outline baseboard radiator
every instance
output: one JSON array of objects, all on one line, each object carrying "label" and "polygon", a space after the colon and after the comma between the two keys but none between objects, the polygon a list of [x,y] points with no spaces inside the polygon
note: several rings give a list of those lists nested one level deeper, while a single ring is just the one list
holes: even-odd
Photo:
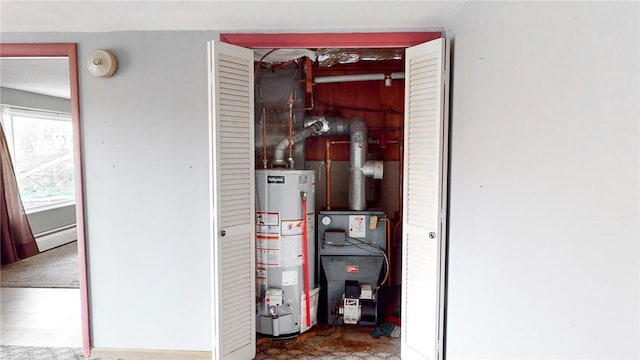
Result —
[{"label": "baseboard radiator", "polygon": [[66,227],[57,229],[43,233],[35,235],[36,241],[38,247],[41,252],[72,242],[77,240],[77,231],[75,225],[71,225]]}]

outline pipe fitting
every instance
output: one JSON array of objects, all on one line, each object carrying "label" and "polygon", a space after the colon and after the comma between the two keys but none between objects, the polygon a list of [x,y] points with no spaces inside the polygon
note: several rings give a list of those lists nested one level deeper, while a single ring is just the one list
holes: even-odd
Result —
[{"label": "pipe fitting", "polygon": [[320,126],[320,129],[318,130],[318,134],[320,134],[328,132],[330,128],[329,121],[323,116],[311,116],[304,119],[304,126],[305,128],[313,125],[316,126]]},{"label": "pipe fitting", "polygon": [[[305,140],[307,138],[322,133],[324,128],[328,127],[326,120],[318,118],[317,121],[311,123],[302,130],[294,134],[291,139],[291,145],[289,138],[285,138],[276,145],[272,162],[273,166],[286,166],[285,157],[285,152],[288,147]],[[293,158],[288,158],[290,164],[293,165]]]},{"label": "pipe fitting", "polygon": [[366,162],[365,163],[362,169],[362,170],[365,176],[372,177],[375,179],[382,179],[383,177],[383,162],[381,161],[375,161],[371,160]]}]

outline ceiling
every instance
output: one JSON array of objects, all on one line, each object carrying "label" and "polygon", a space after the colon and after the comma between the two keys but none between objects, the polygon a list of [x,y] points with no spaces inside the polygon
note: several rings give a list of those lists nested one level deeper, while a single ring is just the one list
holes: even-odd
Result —
[{"label": "ceiling", "polygon": [[0,86],[3,87],[63,98],[70,99],[70,91],[69,64],[66,58],[5,58],[0,60]]},{"label": "ceiling", "polygon": [[[54,1],[0,0],[0,32],[82,32],[203,30],[270,32],[305,31],[325,32],[340,31],[378,31],[383,28],[404,31],[445,28],[451,19],[461,11],[465,1],[311,1],[307,0],[289,1],[219,1],[215,0],[161,1]],[[0,61],[0,86],[67,98],[69,94],[68,66],[65,60],[5,60]]]},{"label": "ceiling", "polygon": [[263,30],[275,31],[298,30],[330,31],[331,30],[396,28],[400,29],[444,27],[461,9],[466,1],[394,1],[390,0],[366,1],[311,1],[307,0],[289,1],[224,1],[211,0],[165,1],[49,1],[1,0],[0,5],[0,32],[62,31],[69,32],[146,31],[153,30],[248,30],[252,31]]}]

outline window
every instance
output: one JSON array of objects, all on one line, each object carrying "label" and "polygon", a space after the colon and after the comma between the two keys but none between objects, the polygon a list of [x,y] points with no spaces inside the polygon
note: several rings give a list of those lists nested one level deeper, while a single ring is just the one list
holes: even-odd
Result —
[{"label": "window", "polygon": [[2,122],[10,151],[20,193],[27,213],[46,208],[56,207],[71,204],[75,202],[74,183],[73,140],[71,114],[19,109],[6,106],[2,106]]}]

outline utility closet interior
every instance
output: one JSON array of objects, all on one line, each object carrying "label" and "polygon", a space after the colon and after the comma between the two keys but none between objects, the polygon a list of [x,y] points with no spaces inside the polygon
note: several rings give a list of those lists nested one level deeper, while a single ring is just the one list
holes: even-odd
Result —
[{"label": "utility closet interior", "polygon": [[370,327],[371,332],[385,323],[400,325],[401,252],[404,83],[404,48],[325,48],[321,49],[255,49],[255,153],[256,175],[256,281],[257,298],[256,331],[261,337],[280,338],[300,335],[315,325],[327,327]]}]

